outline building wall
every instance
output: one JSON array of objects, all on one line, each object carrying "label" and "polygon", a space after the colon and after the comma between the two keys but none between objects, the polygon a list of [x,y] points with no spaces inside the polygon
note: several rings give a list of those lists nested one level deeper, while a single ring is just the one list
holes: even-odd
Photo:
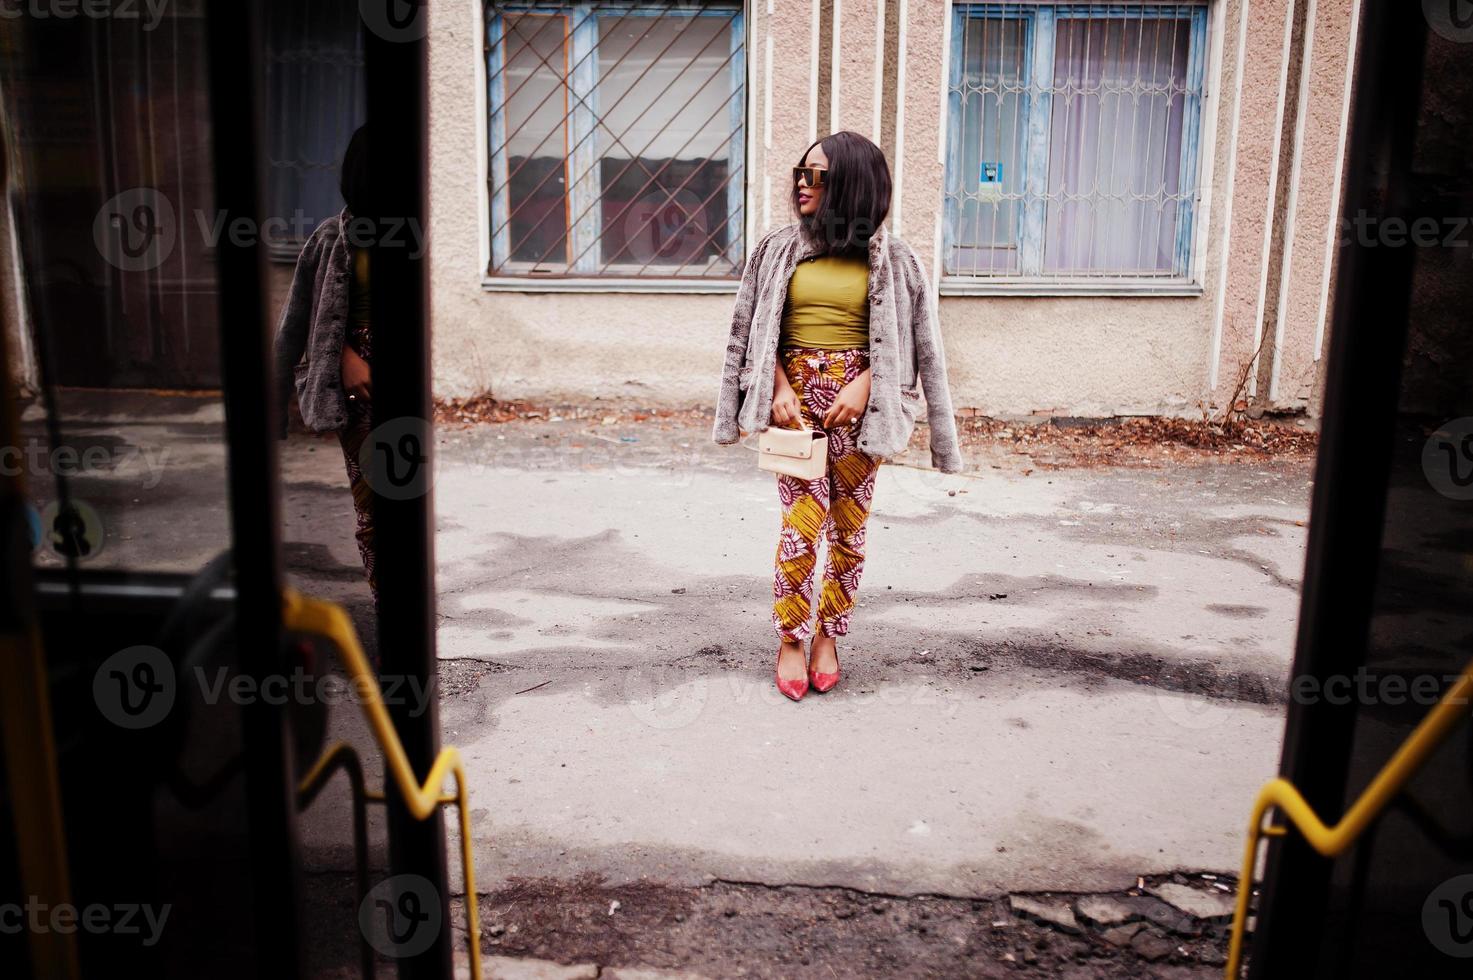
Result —
[{"label": "building wall", "polygon": [[721,356],[730,322],[731,294],[525,293],[484,291],[482,284],[489,259],[486,186],[486,108],[482,18],[479,0],[460,0],[430,7],[430,178],[429,211],[434,388],[438,396],[450,397],[489,393],[501,398],[545,400],[614,399],[646,404],[686,405],[715,399]]},{"label": "building wall", "polygon": [[1280,404],[1305,407],[1318,416],[1322,391],[1334,266],[1343,236],[1340,226],[1340,176],[1343,169],[1346,131],[1343,121],[1349,110],[1349,70],[1354,66],[1352,36],[1360,5],[1356,3],[1318,3],[1312,55],[1308,63],[1309,92],[1302,144],[1303,159],[1296,211],[1296,233],[1290,268],[1292,315],[1285,318],[1279,376],[1273,399]]},{"label": "building wall", "polygon": [[1222,14],[1214,28],[1223,33],[1223,67],[1217,78],[1219,111],[1214,158],[1222,175],[1215,187],[1210,241],[1207,292],[1221,308],[1212,312],[1207,331],[1216,339],[1216,355],[1209,351],[1207,387],[1215,405],[1233,397],[1239,385],[1252,386],[1254,354],[1261,338],[1258,327],[1266,289],[1270,208],[1274,187],[1283,102],[1280,98],[1285,59],[1286,0],[1241,0],[1215,12]]},{"label": "building wall", "polygon": [[[1318,409],[1325,291],[1334,212],[1354,0],[1223,0],[1212,4],[1204,140],[1200,295],[1182,297],[940,296],[938,303],[956,405],[988,415],[1196,414],[1222,406],[1245,374],[1266,331],[1264,382],[1251,392],[1263,408]],[[479,0],[461,0],[431,7],[431,234],[436,393],[556,400],[599,398],[672,405],[709,403],[714,397],[729,321],[731,293],[491,292],[481,287],[488,257],[483,36]],[[753,0],[748,5],[748,240],[790,220],[789,169],[816,134],[849,127],[892,147],[897,196],[891,225],[935,268],[941,213],[944,59],[948,3],[918,0],[887,10],[897,0]],[[1284,99],[1287,74],[1301,69],[1306,94],[1302,127],[1299,102]],[[1263,285],[1281,274],[1285,292],[1270,303]],[[1278,137],[1297,141],[1297,153],[1275,153]],[[820,44],[820,27],[832,30],[831,44]],[[814,58],[825,47],[834,55],[821,65]],[[1302,31],[1285,33],[1297,13]],[[1268,305],[1282,312],[1263,325]]]}]

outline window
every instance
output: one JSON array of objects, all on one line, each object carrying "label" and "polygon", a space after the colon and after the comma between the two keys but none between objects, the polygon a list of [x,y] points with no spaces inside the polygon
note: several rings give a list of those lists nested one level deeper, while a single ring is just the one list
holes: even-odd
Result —
[{"label": "window", "polygon": [[275,260],[295,263],[303,243],[320,222],[337,214],[344,205],[338,188],[341,159],[353,132],[365,118],[365,85],[357,9],[321,0],[275,0],[264,7],[266,45],[268,170],[267,177],[268,215],[277,220],[264,229],[269,254]]},{"label": "window", "polygon": [[950,61],[944,264],[951,282],[987,280],[1016,284],[1073,287],[1190,285],[1206,43],[1206,4],[985,3],[955,5]]},{"label": "window", "polygon": [[734,279],[743,254],[746,72],[742,10],[739,3],[489,3],[487,10],[487,64],[489,123],[491,276]]}]

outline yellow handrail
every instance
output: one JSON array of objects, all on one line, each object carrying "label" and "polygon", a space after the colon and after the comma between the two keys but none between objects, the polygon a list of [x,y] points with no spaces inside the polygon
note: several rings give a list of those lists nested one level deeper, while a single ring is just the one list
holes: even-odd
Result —
[{"label": "yellow handrail", "polygon": [[[297,790],[297,809],[302,812],[310,806],[327,782],[339,769],[348,777],[353,814],[353,837],[356,890],[355,907],[361,908],[369,892],[366,807],[368,799],[361,762],[355,749],[346,742],[338,741],[327,748],[310,770],[300,781]],[[374,976],[373,950],[366,935],[360,935],[360,969],[366,979]]]},{"label": "yellow handrail", "polygon": [[1282,836],[1287,830],[1285,825],[1263,826],[1268,810],[1275,809],[1324,857],[1335,857],[1348,848],[1381,813],[1463,718],[1473,692],[1473,663],[1469,664],[1335,826],[1327,826],[1314,812],[1293,784],[1280,777],[1268,782],[1260,791],[1254,803],[1234,914],[1226,970],[1227,980],[1239,980],[1243,935],[1259,844],[1263,836]]},{"label": "yellow handrail", "polygon": [[[463,874],[466,892],[468,942],[472,980],[481,980],[480,928],[471,841],[467,778],[458,750],[452,746],[443,747],[422,785],[416,780],[406,752],[391,721],[379,687],[350,619],[338,604],[301,595],[296,589],[283,589],[283,625],[290,631],[322,635],[334,643],[361,698],[364,715],[383,754],[392,780],[409,812],[418,820],[428,819],[443,804],[455,803],[459,812]],[[442,789],[447,772],[455,777],[455,794],[446,796]],[[307,776],[315,779],[328,761],[324,756]],[[365,794],[368,799],[375,799],[377,794]]]}]

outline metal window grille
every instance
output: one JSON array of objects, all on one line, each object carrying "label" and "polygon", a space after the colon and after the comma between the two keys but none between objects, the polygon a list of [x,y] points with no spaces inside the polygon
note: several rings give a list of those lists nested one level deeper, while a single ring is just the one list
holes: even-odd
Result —
[{"label": "metal window grille", "polygon": [[1206,44],[1206,3],[961,3],[953,6],[944,236],[945,273],[952,277],[1049,284],[1189,282],[1192,266]]},{"label": "metal window grille", "polygon": [[746,68],[742,6],[738,3],[679,2],[488,3],[487,36],[492,276],[734,278],[743,255]]}]

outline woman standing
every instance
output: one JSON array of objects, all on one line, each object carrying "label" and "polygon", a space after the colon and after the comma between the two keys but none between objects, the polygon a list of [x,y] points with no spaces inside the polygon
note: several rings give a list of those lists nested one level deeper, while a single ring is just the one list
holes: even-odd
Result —
[{"label": "woman standing", "polygon": [[340,190],[346,205],[340,214],[326,220],[314,230],[299,255],[290,292],[279,324],[274,347],[282,436],[286,431],[285,400],[294,387],[304,423],[314,432],[337,432],[343,452],[355,510],[357,546],[376,604],[377,600],[373,519],[373,491],[362,471],[359,454],[371,428],[371,380],[372,338],[368,242],[355,242],[354,226],[354,211],[361,213],[368,190],[368,129],[360,126],[351,137],[341,165]]},{"label": "woman standing", "polygon": [[[962,469],[942,347],[925,272],[911,247],[883,228],[891,200],[890,172],[882,151],[865,137],[845,130],[814,142],[795,167],[792,200],[799,221],[765,235],[752,250],[737,296],[712,435],[718,444],[736,443],[743,431],[804,424],[824,431],[829,439],[826,474],[812,481],[777,475],[782,517],[774,580],[773,624],[780,637],[776,674],[779,691],[796,701],[810,688],[827,692],[840,680],[836,638],[846,634],[864,562],[866,525],[880,461],[905,450],[920,410],[922,384],[926,399],[933,466],[950,474]],[[828,543],[817,607],[817,633],[810,622],[819,536]],[[813,637],[805,658],[803,640]]]}]

